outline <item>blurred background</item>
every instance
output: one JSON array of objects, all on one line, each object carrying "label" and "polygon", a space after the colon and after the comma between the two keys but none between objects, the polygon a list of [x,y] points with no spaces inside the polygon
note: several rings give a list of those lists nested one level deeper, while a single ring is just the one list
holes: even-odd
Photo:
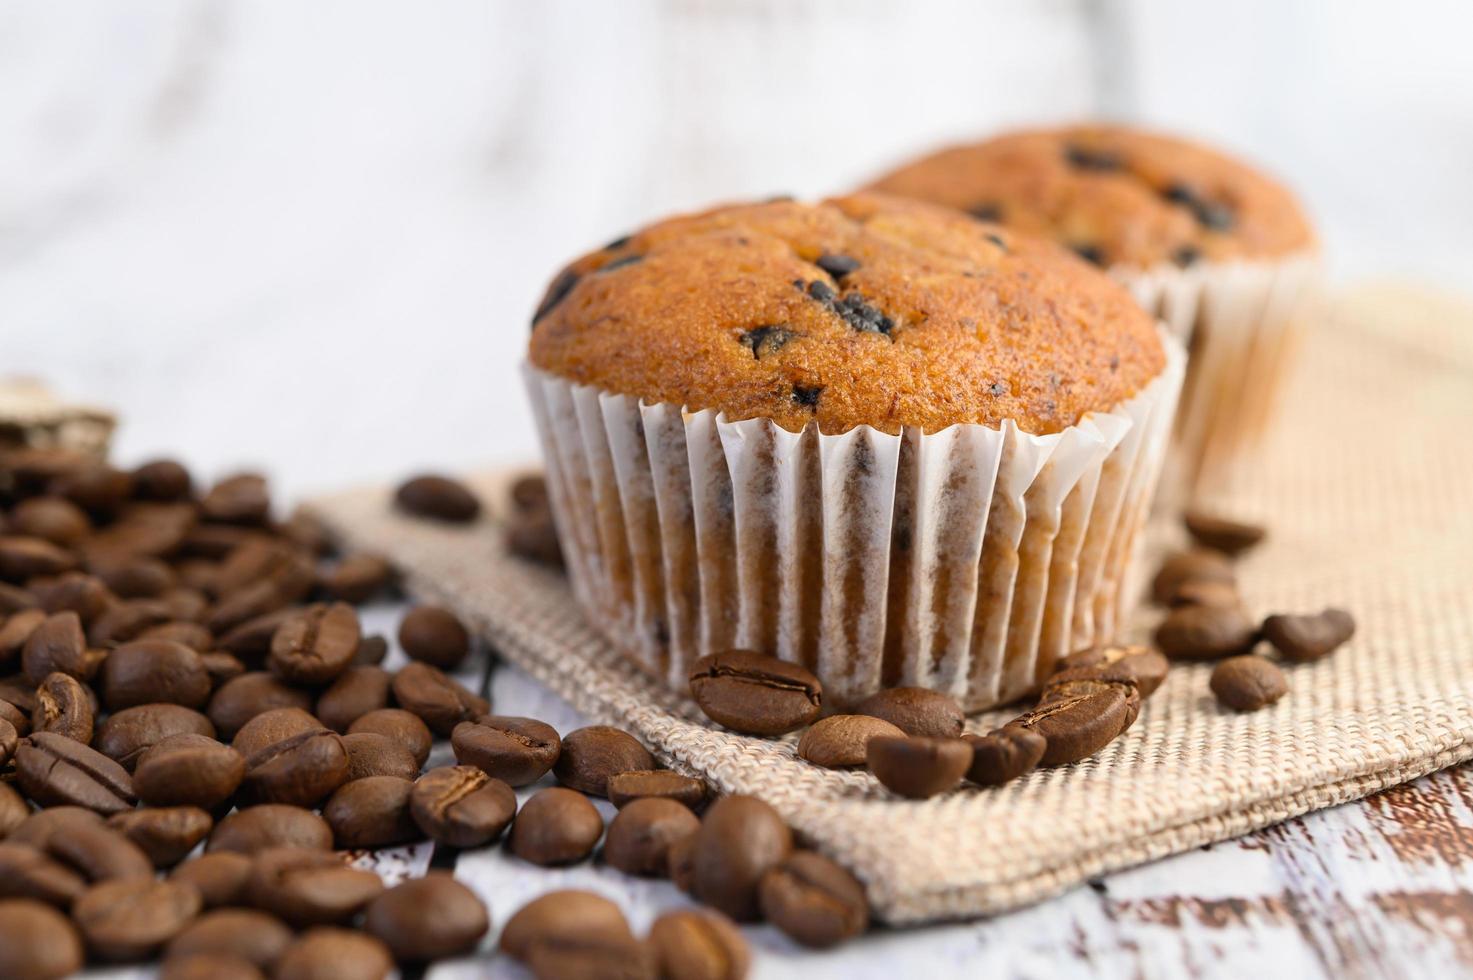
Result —
[{"label": "blurred background", "polygon": [[1138,121],[1213,141],[1263,165],[1301,192],[1322,230],[1335,283],[1407,278],[1459,291],[1473,263],[1473,64],[1467,44],[1473,9],[1465,0],[1334,0],[947,2],[860,0],[440,0],[426,5],[378,0],[296,3],[5,0],[0,6],[0,374],[40,374],[67,395],[112,406],[124,417],[114,454],[124,463],[175,453],[209,476],[243,465],[262,467],[291,496],[432,466],[451,470],[536,458],[519,376],[531,308],[563,261],[656,216],[726,198],[839,192],[916,153],[1011,126],[1099,117]]}]

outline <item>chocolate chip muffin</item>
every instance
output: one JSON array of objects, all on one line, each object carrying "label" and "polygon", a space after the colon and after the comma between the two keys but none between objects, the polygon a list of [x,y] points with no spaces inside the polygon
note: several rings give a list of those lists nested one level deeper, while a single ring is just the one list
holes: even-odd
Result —
[{"label": "chocolate chip muffin", "polygon": [[986,222],[1002,222],[1015,231],[1054,240],[1109,271],[1132,290],[1143,305],[1193,346],[1175,457],[1188,487],[1197,485],[1214,470],[1223,478],[1265,426],[1276,380],[1283,374],[1293,328],[1310,313],[1318,279],[1317,244],[1313,230],[1294,196],[1276,181],[1222,152],[1174,137],[1121,126],[1085,125],[1007,134],[983,142],[940,150],[879,178],[868,189],[949,206]]},{"label": "chocolate chip muffin", "polygon": [[978,708],[1031,691],[1060,655],[1111,631],[1123,600],[1121,580],[1154,485],[1182,372],[1183,353],[1120,286],[1063,248],[930,204],[862,193],[813,205],[787,201],[728,206],[660,222],[574,261],[555,278],[534,315],[526,378],[548,465],[548,487],[575,596],[616,649],[684,694],[696,658],[736,646],[800,662],[821,678],[828,703],[843,706],[886,686],[917,685],[943,690]]}]

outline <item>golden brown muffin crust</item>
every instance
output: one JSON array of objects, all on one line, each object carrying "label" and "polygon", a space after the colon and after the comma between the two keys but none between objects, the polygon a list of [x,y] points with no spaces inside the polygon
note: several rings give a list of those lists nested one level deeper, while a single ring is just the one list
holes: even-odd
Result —
[{"label": "golden brown muffin crust", "polygon": [[868,189],[944,205],[1063,243],[1097,264],[1145,267],[1169,262],[1187,266],[1201,259],[1272,258],[1314,247],[1314,234],[1294,197],[1285,188],[1254,169],[1215,150],[1182,140],[1119,126],[1094,125],[1011,133],[976,144],[947,148],[909,164],[875,181]]},{"label": "golden brown muffin crust", "polygon": [[786,201],[724,207],[659,223],[576,261],[553,281],[535,317],[529,355],[532,365],[565,379],[656,402],[723,411],[729,419],[767,418],[794,432],[813,422],[830,435],[866,424],[892,434],[909,425],[930,432],[958,423],[998,424],[1012,418],[1025,432],[1058,432],[1092,411],[1110,411],[1160,374],[1166,358],[1153,322],[1119,286],[1066,251],[943,208],[877,195],[858,195],[813,205]]}]

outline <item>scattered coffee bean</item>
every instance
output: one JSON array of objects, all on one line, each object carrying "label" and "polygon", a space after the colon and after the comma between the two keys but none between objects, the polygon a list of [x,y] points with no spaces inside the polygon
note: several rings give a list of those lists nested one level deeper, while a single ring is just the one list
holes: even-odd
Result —
[{"label": "scattered coffee bean", "polygon": [[230,524],[259,524],[266,520],[271,506],[266,479],[258,474],[242,473],[225,478],[214,485],[200,501],[200,512],[205,519]]},{"label": "scattered coffee bean", "polygon": [[547,866],[575,863],[589,857],[604,831],[602,817],[590,801],[582,794],[560,787],[550,787],[537,792],[524,803],[512,827],[508,845],[513,854],[532,863]]},{"label": "scattered coffee bean", "polygon": [[179,734],[194,734],[213,738],[215,729],[208,719],[197,711],[175,704],[145,704],[126,709],[109,716],[97,729],[95,746],[99,751],[123,765],[125,769],[133,770],[139,758],[147,749],[168,737]]},{"label": "scattered coffee bean", "polygon": [[372,635],[363,638],[354,659],[354,665],[381,665],[388,652],[388,642],[382,635]]},{"label": "scattered coffee bean", "polygon": [[269,651],[272,640],[278,628],[289,619],[297,615],[301,609],[294,607],[287,607],[274,610],[248,620],[228,630],[216,643],[216,648],[253,662],[265,656]]},{"label": "scattered coffee bean", "polygon": [[515,794],[504,781],[489,776],[476,766],[462,766],[432,768],[415,782],[410,798],[411,815],[420,830],[436,842],[459,848],[479,847],[499,837],[516,816],[517,804]]},{"label": "scattered coffee bean", "polygon": [[0,899],[32,899],[62,908],[68,908],[73,900],[87,888],[88,881],[71,868],[32,846],[0,840]]},{"label": "scattered coffee bean", "polygon": [[238,957],[221,954],[206,954],[200,953],[170,957],[161,964],[158,976],[160,980],[265,980],[265,975],[251,963]]},{"label": "scattered coffee bean", "polygon": [[[792,832],[773,808],[756,797],[733,795],[717,800],[707,811],[697,832],[690,839],[690,885],[693,896],[738,921],[755,921],[759,915],[757,890],[762,876],[789,855],[793,847]],[[677,858],[673,852],[669,858],[674,876]]]},{"label": "scattered coffee bean", "polygon": [[822,706],[822,689],[817,677],[800,665],[747,650],[733,650],[700,658],[692,667],[690,685],[692,696],[706,715],[729,729],[746,734],[770,736],[779,735],[807,725],[817,718]]},{"label": "scattered coffee bean", "polygon": [[969,780],[983,786],[997,786],[1017,778],[1036,767],[1042,759],[1047,746],[1046,738],[1037,732],[1009,724],[985,735],[966,734],[962,737],[973,747],[973,760],[965,776]]},{"label": "scattered coffee bean", "polygon": [[655,980],[654,968],[647,948],[636,939],[611,943],[599,937],[580,937],[565,943],[536,945],[528,956],[527,965],[536,980]]},{"label": "scattered coffee bean", "polygon": [[479,515],[481,507],[478,498],[463,484],[453,479],[437,475],[422,475],[409,480],[397,488],[395,499],[400,508],[413,515],[453,523],[465,523],[475,520]]},{"label": "scattered coffee bean", "polygon": [[273,637],[267,663],[272,672],[286,682],[305,685],[325,684],[333,680],[351,665],[361,639],[361,629],[357,613],[350,605],[340,603],[313,605],[284,622]]},{"label": "scattered coffee bean", "polygon": [[870,739],[878,736],[905,737],[901,729],[882,718],[869,715],[854,714],[850,715],[833,715],[820,720],[805,730],[798,743],[798,755],[816,765],[828,768],[837,768],[866,765],[867,760],[867,746]]},{"label": "scattered coffee bean", "polygon": [[1141,697],[1150,697],[1164,681],[1169,669],[1169,661],[1157,651],[1144,646],[1106,646],[1081,650],[1059,661],[1050,680],[1065,681],[1083,679],[1110,680],[1128,680],[1135,683]]},{"label": "scattered coffee bean", "polygon": [[[10,663],[20,656],[30,637],[48,618],[48,614],[41,608],[31,608],[18,610],[8,615],[0,627],[0,663]],[[41,665],[43,668],[50,665]]]},{"label": "scattered coffee bean", "polygon": [[192,479],[188,469],[176,461],[167,459],[159,459],[142,464],[132,472],[134,495],[141,499],[170,501],[187,498],[192,492]]},{"label": "scattered coffee bean", "polygon": [[270,673],[262,671],[252,671],[226,682],[212,695],[205,712],[222,738],[233,738],[246,722],[258,715],[276,708],[295,707],[308,712],[312,705],[311,695],[305,691],[288,685]]},{"label": "scattered coffee bean", "polygon": [[1039,764],[1045,766],[1063,765],[1089,757],[1102,749],[1126,729],[1129,712],[1126,695],[1117,687],[1108,686],[1089,694],[1071,697],[1024,713],[1008,724],[1038,733],[1046,739],[1047,744]]},{"label": "scattered coffee bean", "polygon": [[7,842],[21,844],[43,850],[47,848],[53,836],[71,831],[78,827],[103,825],[103,818],[93,811],[73,805],[59,805],[32,812],[9,835]]},{"label": "scattered coffee bean", "polygon": [[322,585],[325,592],[334,599],[355,605],[362,604],[385,589],[393,578],[393,569],[389,562],[381,556],[365,553],[346,555],[323,580]]},{"label": "scattered coffee bean", "polygon": [[550,510],[529,511],[506,526],[507,546],[512,553],[527,560],[555,568],[562,568],[564,561],[554,519]]},{"label": "scattered coffee bean", "polygon": [[560,752],[553,768],[557,780],[565,786],[594,796],[607,796],[607,780],[616,773],[655,769],[655,759],[630,733],[610,726],[595,725],[575,730],[562,739]]},{"label": "scattered coffee bean", "polygon": [[104,702],[113,711],[150,703],[175,703],[191,708],[203,707],[210,697],[212,684],[198,653],[182,644],[166,640],[137,640],[122,645],[113,650],[104,663],[102,673]]},{"label": "scattered coffee bean", "polygon": [[449,736],[457,724],[488,712],[490,704],[435,667],[421,662],[412,662],[397,672],[390,686],[395,699],[403,708],[420,717],[432,731],[443,736]]},{"label": "scattered coffee bean", "polygon": [[1283,672],[1276,664],[1260,656],[1248,654],[1230,657],[1217,664],[1210,677],[1210,688],[1220,703],[1239,712],[1255,711],[1281,699],[1288,691],[1287,682]]},{"label": "scattered coffee bean", "polygon": [[526,904],[508,920],[499,937],[499,948],[511,957],[526,962],[537,947],[561,945],[593,940],[616,943],[633,938],[627,920],[617,905],[604,896],[585,890],[569,889],[546,893]]},{"label": "scattered coffee bean", "polygon": [[0,580],[18,583],[41,576],[56,575],[76,567],[77,561],[70,552],[40,538],[17,535],[0,536]]},{"label": "scattered coffee bean", "polygon": [[705,802],[708,790],[705,780],[687,776],[668,770],[634,770],[611,775],[606,782],[606,791],[608,799],[621,809],[634,800],[649,798],[671,799],[694,811]]},{"label": "scattered coffee bean", "polygon": [[1266,529],[1262,526],[1235,521],[1200,511],[1188,511],[1184,514],[1184,525],[1197,544],[1231,556],[1235,556],[1257,545],[1265,537]]},{"label": "scattered coffee bean", "polygon": [[410,609],[401,620],[398,635],[399,643],[411,659],[425,662],[442,669],[452,669],[461,663],[469,652],[470,636],[455,614],[440,606],[422,605]]},{"label": "scattered coffee bean", "polygon": [[1188,580],[1178,585],[1168,604],[1173,607],[1184,606],[1242,607],[1243,603],[1242,597],[1235,584],[1205,580]]},{"label": "scattered coffee bean", "polygon": [[902,796],[914,799],[928,798],[953,788],[959,784],[972,763],[972,746],[961,738],[877,736],[867,743],[867,759],[870,769],[883,785]]},{"label": "scattered coffee bean", "polygon": [[269,746],[300,734],[324,730],[323,726],[317,718],[309,712],[299,708],[288,707],[272,709],[257,715],[240,728],[231,742],[231,747],[247,757]]},{"label": "scattered coffee bean", "polygon": [[349,762],[340,735],[324,730],[298,734],[263,748],[246,758],[246,776],[241,788],[254,800],[310,807],[319,803],[348,780]]},{"label": "scattered coffee bean", "polygon": [[346,732],[354,721],[371,711],[387,707],[392,677],[386,670],[374,665],[361,665],[348,667],[318,699],[315,713],[323,725],[335,731]]},{"label": "scattered coffee bean", "polygon": [[82,944],[76,930],[68,919],[49,905],[30,899],[0,899],[0,935],[6,938],[0,945],[0,975],[18,980],[59,980],[80,971],[84,961]]},{"label": "scattered coffee bean", "polygon": [[533,783],[547,773],[557,761],[561,752],[562,743],[555,729],[535,719],[509,716],[483,715],[474,720],[459,723],[451,733],[451,742],[457,762],[476,767],[513,787],[517,787]]},{"label": "scattered coffee bean", "polygon": [[412,754],[418,766],[424,766],[432,746],[433,736],[426,724],[419,716],[400,708],[386,708],[371,711],[354,721],[348,728],[348,734],[372,733],[384,736],[408,749]]},{"label": "scattered coffee bean", "polygon": [[331,849],[333,841],[331,829],[323,818],[306,808],[277,804],[263,804],[235,811],[219,821],[209,837],[206,847],[207,852],[223,851],[250,854],[277,847],[288,847],[327,850]]},{"label": "scattered coffee bean", "polygon": [[1211,660],[1249,652],[1259,640],[1259,627],[1242,609],[1237,607],[1180,606],[1173,609],[1157,628],[1154,638],[1158,647],[1170,658],[1184,660]]},{"label": "scattered coffee bean", "polygon": [[[63,735],[85,744],[90,743],[93,735],[94,711],[91,693],[83,683],[68,674],[54,673],[45,678],[36,690],[37,703],[31,719],[32,732],[52,732]],[[8,726],[13,735],[15,731],[13,726]]]},{"label": "scattered coffee bean", "polygon": [[394,967],[390,951],[380,940],[358,931],[320,926],[305,932],[280,956],[274,974],[274,980],[385,980]]},{"label": "scattered coffee bean", "polygon": [[63,735],[38,731],[22,742],[15,752],[16,779],[26,795],[42,806],[73,805],[108,814],[131,808],[136,798],[130,776],[120,765],[95,750]]},{"label": "scattered coffee bean", "polygon": [[[88,648],[78,613],[69,610],[43,617],[30,633],[22,651],[22,668],[26,676],[32,683],[39,684],[52,673],[63,673],[84,680],[90,678],[95,663],[88,655]],[[16,618],[28,615],[23,613]]]},{"label": "scattered coffee bean", "polygon": [[340,848],[372,848],[422,839],[423,835],[410,814],[410,797],[414,783],[408,779],[390,775],[371,776],[346,783],[336,790],[323,806],[322,815],[332,829],[336,845]]},{"label": "scattered coffee bean", "polygon": [[1327,656],[1349,640],[1355,633],[1355,620],[1349,612],[1336,608],[1328,608],[1316,615],[1275,614],[1266,618],[1262,626],[1262,635],[1285,659],[1295,663],[1311,662]]},{"label": "scattered coffee bean", "polygon": [[396,960],[402,963],[427,962],[470,952],[489,929],[489,918],[485,905],[470,889],[450,875],[442,872],[431,872],[423,877],[407,880],[376,898],[368,907],[364,921],[365,930],[385,942]]},{"label": "scattered coffee bean", "polygon": [[151,746],[138,757],[133,779],[134,789],[144,802],[152,806],[196,806],[207,810],[217,807],[233,795],[245,777],[247,762],[240,752],[205,735],[181,734],[167,737]]},{"label": "scattered coffee bean", "polygon": [[351,920],[371,901],[383,892],[384,885],[376,873],[349,867],[342,856],[326,850],[291,847],[273,847],[256,853],[246,888],[248,899],[255,907],[272,912],[295,927],[344,924]]},{"label": "scattered coffee bean", "polygon": [[203,913],[169,941],[164,954],[167,959],[190,955],[205,954],[239,957],[263,971],[270,970],[293,941],[293,932],[284,922],[267,912],[242,908],[227,908]]},{"label": "scattered coffee bean", "polygon": [[348,782],[375,776],[392,776],[412,780],[418,776],[420,767],[409,748],[391,740],[385,736],[369,732],[344,735],[341,741],[348,756]]},{"label": "scattered coffee bean", "polygon": [[169,880],[192,885],[200,892],[204,908],[212,908],[237,905],[244,901],[245,890],[251,868],[251,858],[244,854],[222,849],[196,857],[178,865],[169,876]]},{"label": "scattered coffee bean", "polygon": [[147,807],[115,814],[107,819],[108,826],[121,833],[141,849],[156,868],[166,868],[177,864],[208,836],[213,826],[213,820],[208,812],[196,806],[177,806],[173,807]]},{"label": "scattered coffee bean", "polygon": [[75,825],[51,834],[44,847],[49,855],[80,871],[90,881],[95,882],[117,878],[150,877],[154,868],[147,855],[125,835],[104,823],[89,822]]},{"label": "scattered coffee bean", "polygon": [[1230,560],[1220,552],[1201,548],[1193,550],[1173,553],[1163,562],[1152,582],[1152,595],[1157,603],[1168,604],[1172,602],[1178,588],[1184,583],[1190,581],[1207,581],[1236,586],[1236,573]]},{"label": "scattered coffee bean", "polygon": [[759,887],[759,899],[763,916],[791,938],[810,948],[830,948],[863,932],[869,920],[869,906],[862,886],[850,873],[831,860],[811,851],[795,851],[764,874]]},{"label": "scattered coffee bean", "polygon": [[663,914],[651,925],[648,940],[659,976],[689,980],[744,980],[750,970],[751,956],[750,949],[739,928],[726,917],[712,910],[700,909],[677,909]]},{"label": "scattered coffee bean", "polygon": [[9,513],[11,530],[16,533],[46,540],[62,547],[70,547],[77,544],[91,532],[92,524],[85,511],[67,499],[60,497],[33,497],[22,501]]},{"label": "scattered coffee bean", "polygon": [[183,929],[198,913],[201,907],[201,896],[192,886],[174,881],[156,881],[150,878],[125,878],[99,882],[78,898],[72,909],[72,916],[90,952],[99,959],[113,962],[142,960],[150,956]]},{"label": "scattered coffee bean", "polygon": [[907,735],[939,738],[954,738],[960,735],[963,729],[965,717],[960,705],[952,698],[940,692],[918,687],[897,687],[879,691],[862,701],[855,709],[856,714],[872,716],[890,722]]},{"label": "scattered coffee bean", "polygon": [[10,834],[29,816],[30,808],[22,796],[8,783],[0,783],[0,841]]},{"label": "scattered coffee bean", "polygon": [[662,877],[668,875],[668,853],[670,845],[676,840],[694,834],[700,826],[700,821],[687,807],[673,800],[653,797],[634,800],[620,810],[611,822],[603,849],[604,860],[612,867],[631,875]]},{"label": "scattered coffee bean", "polygon": [[139,638],[145,630],[180,617],[179,611],[163,600],[136,599],[118,602],[91,623],[87,630],[87,640],[92,647],[110,647]]},{"label": "scattered coffee bean", "polygon": [[[1086,676],[1069,678],[1055,676],[1046,682],[1040,694],[1037,707],[1043,708],[1054,704],[1113,690],[1118,692],[1125,700],[1125,714],[1122,732],[1129,729],[1134,723],[1139,715],[1141,700],[1139,689],[1133,678],[1126,676],[1088,676],[1086,671]],[[1109,674],[1108,669],[1099,673]]]}]

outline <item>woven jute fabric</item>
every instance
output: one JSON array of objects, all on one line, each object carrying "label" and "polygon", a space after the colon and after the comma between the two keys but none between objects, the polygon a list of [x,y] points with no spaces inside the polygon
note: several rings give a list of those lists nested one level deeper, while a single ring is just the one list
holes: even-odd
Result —
[{"label": "woven jute fabric", "polygon": [[[470,528],[455,529],[395,514],[387,488],[358,491],[316,502],[313,509],[349,547],[384,552],[403,570],[410,592],[447,603],[469,619],[495,647],[593,719],[631,729],[671,767],[702,775],[723,792],[756,794],[776,806],[808,843],[850,867],[865,883],[878,917],[898,924],[991,914],[1043,899],[1097,874],[1210,843],[1364,794],[1473,757],[1473,311],[1415,293],[1381,291],[1344,300],[1309,332],[1278,423],[1255,466],[1216,494],[1220,509],[1270,524],[1270,540],[1241,563],[1242,590],[1255,611],[1315,610],[1332,603],[1353,610],[1361,626],[1353,642],[1325,662],[1290,669],[1290,695],[1269,709],[1241,716],[1217,707],[1207,688],[1207,666],[1177,666],[1130,731],[1094,758],[1069,767],[1038,771],[1001,789],[966,788],[922,803],[899,800],[864,773],[823,771],[795,757],[795,739],[764,741],[715,730],[688,701],[643,677],[584,623],[562,577],[507,556],[502,543],[502,474],[478,480],[494,513]],[[992,711],[970,721],[980,731],[1008,716]],[[1156,548],[1172,543],[1172,528],[1155,528]],[[1144,611],[1132,629],[1148,630],[1152,616]]]}]

